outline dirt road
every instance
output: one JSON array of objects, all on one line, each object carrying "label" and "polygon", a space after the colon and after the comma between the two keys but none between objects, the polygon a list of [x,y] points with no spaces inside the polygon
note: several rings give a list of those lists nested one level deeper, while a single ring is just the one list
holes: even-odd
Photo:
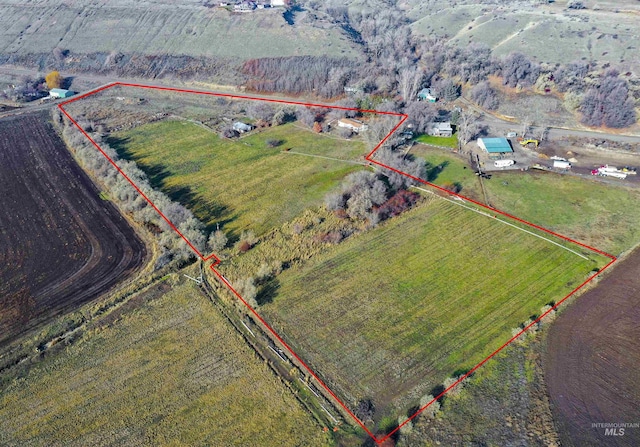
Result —
[{"label": "dirt road", "polygon": [[[628,134],[620,133],[615,134],[591,130],[574,129],[554,127],[550,127],[545,137],[548,140],[560,139],[570,137],[604,139],[616,142],[625,143],[640,143],[640,136]],[[466,107],[471,109],[480,115],[479,124],[488,126],[494,132],[504,135],[508,132],[518,130],[522,126],[520,123],[507,121],[488,113],[464,97],[461,97],[457,100]],[[530,126],[529,131],[531,135],[538,133],[541,129],[536,126]]]},{"label": "dirt road", "polygon": [[[587,446],[640,446],[640,249],[637,249],[601,280],[595,288],[587,292],[562,312],[550,328],[544,360],[545,375],[554,415],[564,445],[580,447]],[[606,428],[593,424],[638,424],[625,428],[623,433],[619,430],[606,432]]]}]

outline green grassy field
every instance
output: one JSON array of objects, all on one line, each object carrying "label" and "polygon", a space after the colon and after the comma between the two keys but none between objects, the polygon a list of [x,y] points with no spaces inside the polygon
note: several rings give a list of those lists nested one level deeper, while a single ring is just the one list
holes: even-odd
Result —
[{"label": "green grassy field", "polygon": [[433,166],[440,166],[441,170],[435,171],[438,175],[431,179],[432,183],[441,186],[449,184],[459,184],[462,188],[460,194],[476,199],[482,197],[477,193],[480,193],[478,180],[473,171],[464,160],[452,153],[447,149],[441,149],[420,145],[413,146],[409,153],[415,156],[420,157]]},{"label": "green grassy field", "polygon": [[427,144],[437,146],[452,148],[457,148],[458,146],[457,135],[453,135],[450,137],[443,137],[433,136],[424,134],[417,137],[416,141]]},{"label": "green grassy field", "polygon": [[[142,126],[133,130],[114,134],[109,142],[123,154],[137,161],[140,167],[149,174],[153,184],[193,211],[197,217],[211,228],[219,222],[225,231],[237,235],[243,230],[250,229],[260,234],[287,222],[309,207],[320,205],[328,191],[337,186],[345,175],[363,167],[340,160],[361,160],[366,153],[364,143],[357,141],[349,141],[316,134],[293,123],[273,128],[235,140],[226,140],[207,130],[188,122],[176,121],[165,121]],[[267,148],[265,141],[270,139],[283,140],[282,145],[273,149]],[[340,159],[336,160],[302,155],[294,152]]]},{"label": "green grassy field", "polygon": [[571,237],[616,255],[640,242],[640,229],[637,224],[640,220],[640,191],[601,183],[596,181],[544,173],[529,173],[525,175],[514,173],[497,175],[485,184],[491,203],[498,208],[530,221]]},{"label": "green grassy field", "polygon": [[591,255],[585,260],[557,246],[440,199],[434,198],[429,202],[368,232],[355,237],[312,259],[302,267],[288,270],[276,278],[278,291],[273,301],[262,306],[260,311],[292,345],[352,406],[361,398],[372,398],[378,411],[377,417],[391,414],[395,418],[455,371],[472,367],[510,338],[511,330],[539,311],[543,305],[562,298],[585,279],[591,270],[604,264],[604,258]]},{"label": "green grassy field", "polygon": [[[530,171],[526,173],[503,173],[495,174],[492,179],[484,182],[491,203],[494,207],[539,225],[616,255],[640,242],[640,229],[636,224],[640,219],[640,190],[604,184],[598,181],[554,174]],[[410,153],[423,158],[433,165],[444,165],[443,169],[434,180],[435,184],[459,183],[463,188],[460,194],[482,201],[478,180],[465,161],[444,150],[415,146]]]},{"label": "green grassy field", "polygon": [[26,377],[17,379],[0,392],[0,445],[12,446],[172,445],[177,446],[212,445],[221,446],[324,446],[329,444],[321,429],[267,367],[251,350],[191,282],[171,288],[153,289],[145,294],[144,302],[111,325],[90,331],[74,344],[32,368]]}]

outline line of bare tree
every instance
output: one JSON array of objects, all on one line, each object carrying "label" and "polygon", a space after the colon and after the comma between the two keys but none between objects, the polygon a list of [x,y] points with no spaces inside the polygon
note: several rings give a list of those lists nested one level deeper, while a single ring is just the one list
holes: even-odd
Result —
[{"label": "line of bare tree", "polygon": [[[134,220],[148,229],[155,237],[161,252],[156,262],[156,267],[159,268],[171,262],[182,263],[195,257],[193,251],[184,241],[157,212],[88,140],[75,126],[62,116],[56,108],[54,115],[54,121],[62,130],[63,137],[83,167],[93,174],[99,185],[105,189],[110,200],[116,202],[120,209]],[[147,176],[133,161],[120,158],[116,150],[110,147],[92,123],[80,119],[79,124],[115,163],[155,205],[202,254],[208,247],[205,226],[184,206],[171,200],[168,196],[152,187]],[[212,247],[223,249],[227,242],[226,237],[220,232],[214,232],[208,240]]]}]

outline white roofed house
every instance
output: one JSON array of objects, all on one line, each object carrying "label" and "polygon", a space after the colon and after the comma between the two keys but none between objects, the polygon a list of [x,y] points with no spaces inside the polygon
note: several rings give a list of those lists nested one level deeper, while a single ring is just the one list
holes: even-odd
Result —
[{"label": "white roofed house", "polygon": [[368,125],[360,121],[354,119],[348,118],[343,118],[338,120],[338,127],[347,128],[357,133],[368,129]]},{"label": "white roofed house", "polygon": [[428,134],[433,136],[448,137],[453,136],[453,130],[450,122],[440,122],[436,123],[432,123],[428,126],[427,131]]}]

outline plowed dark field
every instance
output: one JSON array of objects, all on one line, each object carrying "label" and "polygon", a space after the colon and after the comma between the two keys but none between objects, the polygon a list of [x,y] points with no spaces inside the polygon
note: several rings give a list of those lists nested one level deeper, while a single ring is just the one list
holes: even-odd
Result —
[{"label": "plowed dark field", "polygon": [[73,159],[47,119],[48,113],[39,113],[0,120],[0,347],[56,315],[66,312],[103,294],[142,265],[147,255],[145,247],[134,231],[111,203],[100,199],[98,190]]},{"label": "plowed dark field", "polygon": [[545,374],[553,410],[564,446],[640,446],[640,427],[626,427],[623,434],[620,429],[606,433],[605,428],[591,425],[601,423],[619,423],[640,424],[640,250],[636,250],[599,283],[597,287],[587,292],[562,313],[549,329],[547,351],[545,357]]}]

